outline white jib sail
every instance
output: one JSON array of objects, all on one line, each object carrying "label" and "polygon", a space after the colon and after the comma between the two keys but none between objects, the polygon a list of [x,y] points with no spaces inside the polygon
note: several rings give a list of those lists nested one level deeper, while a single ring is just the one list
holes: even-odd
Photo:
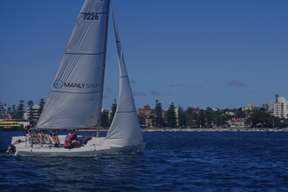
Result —
[{"label": "white jib sail", "polygon": [[99,119],[101,111],[103,95],[103,91],[105,64],[107,41],[109,9],[110,0],[85,0],[84,4],[78,17],[73,31],[64,53],[60,68],[59,68],[52,86],[44,109],[36,128],[41,129],[65,129],[86,128],[95,127]]},{"label": "white jib sail", "polygon": [[115,18],[113,13],[113,23],[114,31],[116,42],[118,56],[119,66],[119,93],[117,109],[111,126],[108,132],[107,137],[108,139],[112,139],[119,140],[123,144],[127,146],[141,144],[143,141],[141,129],[139,123],[136,109],[130,84],[125,62],[123,51],[119,35]]}]

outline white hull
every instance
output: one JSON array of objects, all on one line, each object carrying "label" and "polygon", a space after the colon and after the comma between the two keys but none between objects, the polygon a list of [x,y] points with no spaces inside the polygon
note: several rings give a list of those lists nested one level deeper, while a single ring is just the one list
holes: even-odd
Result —
[{"label": "white hull", "polygon": [[[53,147],[52,145],[42,144],[44,145],[37,144],[33,146],[27,142],[25,137],[12,137],[12,143],[15,147],[15,156],[33,156],[56,157],[92,157],[100,153],[107,153],[130,152],[143,152],[145,144],[132,145],[125,145],[125,143],[119,140],[118,141],[106,139],[105,137],[94,137],[85,145],[79,148],[67,149],[63,147]],[[59,136],[60,142],[63,143],[64,137],[66,136]]]}]

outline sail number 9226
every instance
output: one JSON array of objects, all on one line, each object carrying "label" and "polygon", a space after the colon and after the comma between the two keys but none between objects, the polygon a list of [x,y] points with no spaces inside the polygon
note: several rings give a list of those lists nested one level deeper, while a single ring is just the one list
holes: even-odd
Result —
[{"label": "sail number 9226", "polygon": [[90,12],[92,13],[84,12],[82,13],[81,14],[83,18],[83,20],[99,20],[99,16],[98,13]]}]

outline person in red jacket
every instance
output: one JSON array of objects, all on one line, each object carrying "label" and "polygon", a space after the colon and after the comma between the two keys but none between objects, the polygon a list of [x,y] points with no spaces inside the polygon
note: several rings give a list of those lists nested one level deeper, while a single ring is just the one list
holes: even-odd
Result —
[{"label": "person in red jacket", "polygon": [[75,130],[71,130],[73,131],[69,132],[65,139],[64,144],[64,148],[67,149],[77,148],[81,147],[81,143],[78,140],[77,135],[77,131]]}]

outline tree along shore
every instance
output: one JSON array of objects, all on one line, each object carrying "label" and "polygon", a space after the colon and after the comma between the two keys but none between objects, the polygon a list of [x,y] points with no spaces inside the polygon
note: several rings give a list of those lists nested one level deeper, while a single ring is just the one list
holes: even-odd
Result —
[{"label": "tree along shore", "polygon": [[[273,117],[268,105],[264,105],[260,107],[252,107],[231,108],[233,109],[226,108],[224,109],[208,107],[207,108],[191,107],[184,108],[176,105],[172,102],[168,107],[163,107],[160,101],[156,99],[154,106],[146,105],[138,109],[138,115],[140,124],[143,129],[152,130],[172,130],[176,129],[183,130],[199,130],[199,128],[204,130],[208,129],[215,130],[239,130],[237,129],[245,130],[248,128],[254,130],[267,130],[267,126],[271,129],[283,129],[288,127],[288,119]],[[8,106],[0,102],[0,119],[12,119],[18,121],[28,121],[32,127],[36,125],[46,102],[42,99],[36,104],[32,101],[26,102],[22,100],[16,105]],[[117,102],[115,100],[110,109],[102,109],[101,120],[95,127],[100,127],[105,130],[109,128],[117,108]]]}]

